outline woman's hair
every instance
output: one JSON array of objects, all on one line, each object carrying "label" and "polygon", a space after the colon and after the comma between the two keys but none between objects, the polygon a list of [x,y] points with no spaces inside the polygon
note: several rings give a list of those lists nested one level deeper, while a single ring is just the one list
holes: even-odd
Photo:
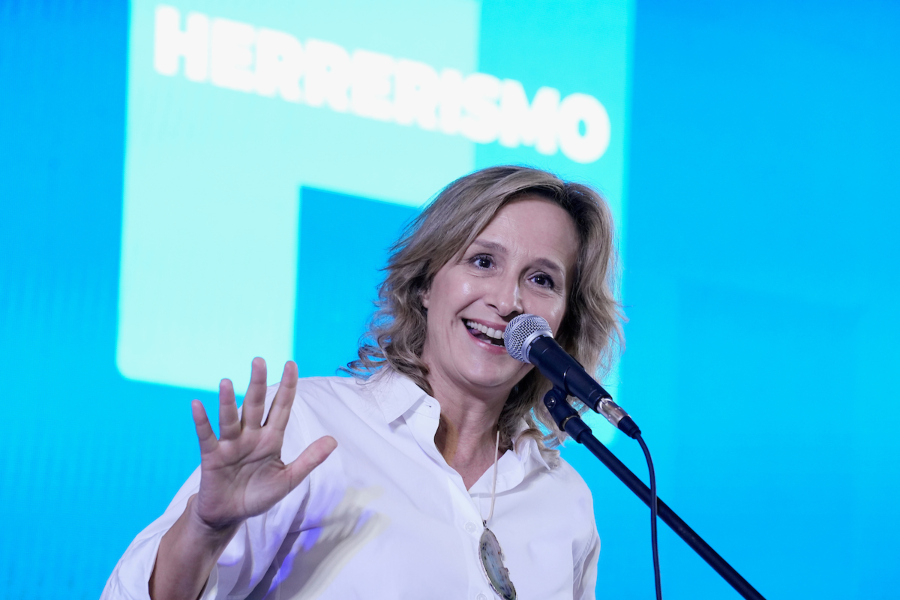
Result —
[{"label": "woman's hair", "polygon": [[[438,271],[467,248],[488,225],[501,208],[526,196],[537,196],[560,206],[572,217],[579,235],[579,246],[572,286],[568,296],[564,318],[555,336],[558,343],[590,372],[606,373],[623,339],[621,327],[622,314],[614,293],[617,276],[617,259],[610,211],[602,197],[588,186],[564,181],[549,172],[518,166],[500,166],[477,171],[454,181],[439,193],[431,204],[409,224],[401,237],[392,247],[386,277],[379,288],[378,308],[359,347],[359,358],[348,364],[348,370],[358,376],[371,375],[386,364],[409,377],[426,392],[432,393],[427,377],[428,370],[421,357],[426,337],[426,311],[421,301]],[[565,436],[556,426],[542,402],[543,395],[551,388],[551,382],[533,368],[512,390],[500,415],[499,426],[502,446],[508,449],[523,417],[529,426],[523,434],[544,441],[547,449],[555,449]],[[579,404],[579,412],[587,409]]]}]

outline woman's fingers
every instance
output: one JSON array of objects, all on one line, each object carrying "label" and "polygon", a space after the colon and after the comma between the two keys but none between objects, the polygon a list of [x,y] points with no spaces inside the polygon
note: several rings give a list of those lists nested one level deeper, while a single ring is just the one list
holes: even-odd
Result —
[{"label": "woman's fingers", "polygon": [[291,407],[295,396],[298,378],[298,371],[296,363],[288,360],[285,364],[280,384],[267,416],[265,425],[276,429],[282,432],[285,430],[290,414]]},{"label": "woman's fingers", "polygon": [[267,372],[265,360],[257,356],[252,362],[250,383],[242,406],[242,417],[241,421],[243,426],[252,429],[259,429],[262,425],[262,421],[265,405],[265,400],[267,384]]},{"label": "woman's fingers", "polygon": [[[265,412],[266,384],[266,362],[258,357],[253,360],[251,371],[251,380],[243,403],[242,410],[238,411],[232,382],[227,379],[221,380],[219,388],[219,440],[239,440],[244,429],[259,429],[263,426],[262,419]],[[271,424],[271,428],[282,433],[286,427],[297,386],[298,375],[296,363],[288,361],[285,366],[280,385],[266,419],[266,424]],[[208,419],[203,411],[203,420],[208,424]]]},{"label": "woman's fingers", "polygon": [[221,440],[229,440],[237,438],[240,434],[241,428],[240,419],[236,404],[234,391],[232,382],[227,379],[220,380],[219,391],[219,427]]},{"label": "woman's fingers", "polygon": [[193,400],[191,405],[192,411],[192,415],[200,447],[201,455],[206,455],[215,451],[218,445],[218,441],[213,431],[202,403],[198,400]]},{"label": "woman's fingers", "polygon": [[315,441],[306,448],[300,455],[300,456],[287,466],[290,476],[290,489],[293,489],[329,456],[337,446],[336,440],[330,436],[325,436]]},{"label": "woman's fingers", "polygon": [[264,426],[262,421],[266,403],[266,369],[264,360],[258,358],[253,361],[251,380],[243,405],[242,417],[236,406],[232,382],[224,378],[220,383],[219,406],[219,420],[220,436],[217,440],[202,404],[196,400],[192,403],[192,413],[200,446],[203,466],[199,496],[203,501],[206,522],[236,522],[266,510],[283,497],[286,488],[292,490],[332,453],[338,443],[329,435],[315,441],[292,463],[284,465],[281,456],[284,434],[297,388],[298,372],[296,364],[289,361],[285,366],[280,384],[271,405]]}]

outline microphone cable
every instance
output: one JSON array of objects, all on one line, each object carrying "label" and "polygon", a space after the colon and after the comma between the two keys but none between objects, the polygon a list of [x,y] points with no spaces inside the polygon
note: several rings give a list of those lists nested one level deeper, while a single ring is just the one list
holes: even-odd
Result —
[{"label": "microphone cable", "polygon": [[655,472],[650,452],[641,435],[637,434],[635,438],[639,443],[647,461],[649,476],[651,523],[651,542],[656,596],[657,600],[662,600],[662,593],[658,546],[657,524],[658,518],[657,490]]}]

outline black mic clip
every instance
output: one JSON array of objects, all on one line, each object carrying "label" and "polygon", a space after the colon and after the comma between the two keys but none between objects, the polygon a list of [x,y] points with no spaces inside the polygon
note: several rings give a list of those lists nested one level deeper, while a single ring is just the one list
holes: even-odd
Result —
[{"label": "black mic clip", "polygon": [[591,433],[590,427],[585,424],[579,415],[577,410],[571,406],[567,399],[567,394],[565,390],[557,386],[555,386],[544,395],[543,401],[554,421],[560,429],[568,434],[578,443],[583,443],[580,438],[585,433]]}]

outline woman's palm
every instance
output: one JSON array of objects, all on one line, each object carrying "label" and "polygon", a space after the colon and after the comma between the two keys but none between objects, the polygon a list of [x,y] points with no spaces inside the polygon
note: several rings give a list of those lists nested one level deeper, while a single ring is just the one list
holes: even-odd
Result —
[{"label": "woman's palm", "polygon": [[286,364],[280,385],[265,420],[266,371],[265,362],[259,357],[253,361],[251,379],[241,413],[237,410],[232,383],[225,379],[219,385],[219,414],[220,436],[216,439],[201,403],[195,400],[192,409],[201,451],[201,484],[194,508],[196,516],[212,530],[221,530],[264,512],[282,499],[331,453],[337,444],[332,437],[324,437],[311,444],[295,461],[286,466],[280,458],[285,430],[296,390],[297,369],[293,361]]}]

